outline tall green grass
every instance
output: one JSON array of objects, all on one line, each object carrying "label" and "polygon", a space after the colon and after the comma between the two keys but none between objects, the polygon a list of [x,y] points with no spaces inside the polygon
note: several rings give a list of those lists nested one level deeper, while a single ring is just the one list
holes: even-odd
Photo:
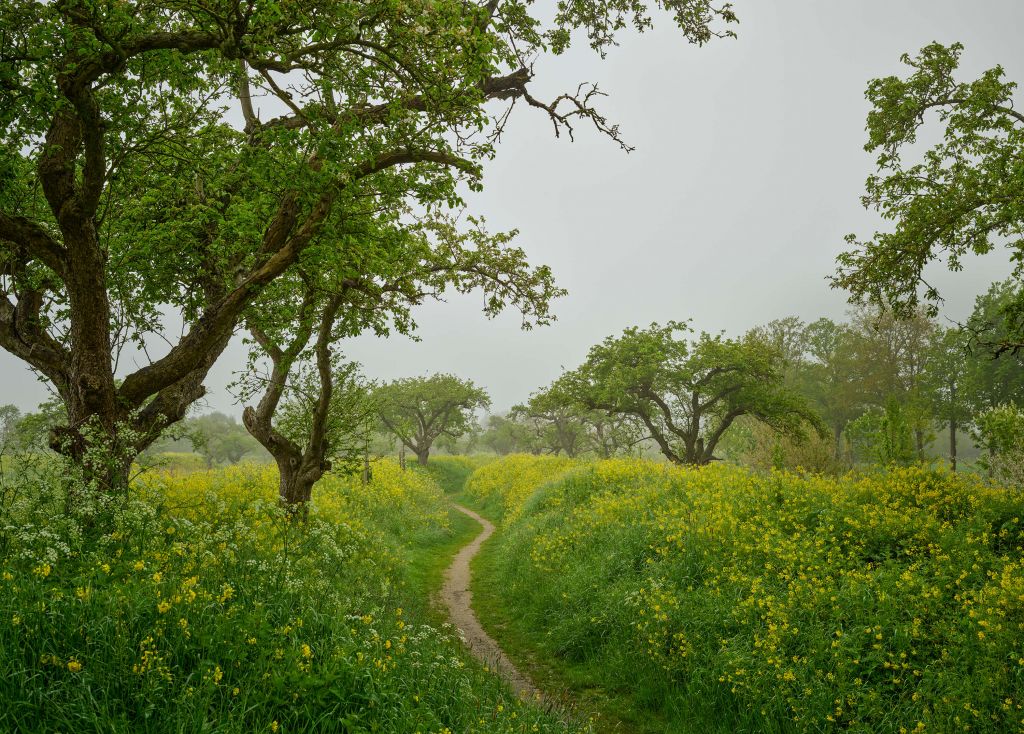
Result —
[{"label": "tall green grass", "polygon": [[193,474],[144,475],[128,500],[104,503],[99,513],[79,502],[68,511],[67,492],[76,488],[57,472],[34,477],[4,475],[0,508],[0,731],[127,732],[485,732],[577,731],[576,727],[517,700],[502,682],[469,659],[453,631],[422,612],[429,591],[411,568],[422,548],[443,547],[452,536],[443,492],[429,477],[384,463],[369,486],[334,478],[318,484],[310,520],[300,526],[286,519],[275,502],[276,477],[271,467],[243,467]]},{"label": "tall green grass", "polygon": [[[1024,731],[1024,498],[967,477],[916,469],[834,479],[780,473],[758,474],[724,466],[687,470],[641,461],[614,461],[555,468],[555,480],[536,480],[532,493],[513,485],[505,525],[477,567],[485,576],[475,589],[484,620],[509,625],[494,632],[516,649],[529,645],[563,669],[579,689],[598,685],[641,721],[648,711],[656,723],[647,730],[682,732],[1005,732]],[[499,487],[500,463],[487,466],[487,482]]]}]

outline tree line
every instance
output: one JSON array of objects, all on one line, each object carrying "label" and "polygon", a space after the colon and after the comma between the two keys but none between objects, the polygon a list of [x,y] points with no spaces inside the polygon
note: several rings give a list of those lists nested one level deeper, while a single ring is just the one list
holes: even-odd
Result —
[{"label": "tree line", "polygon": [[[822,317],[809,323],[795,317],[780,318],[736,338],[695,332],[684,321],[627,330],[593,347],[582,365],[567,372],[503,416],[492,416],[479,442],[495,451],[607,456],[654,448],[673,463],[700,465],[726,458],[762,465],[802,464],[806,469],[840,469],[857,463],[906,464],[942,456],[956,470],[964,436],[983,449],[982,464],[1011,448],[1013,439],[995,435],[1024,417],[1024,362],[1015,350],[993,351],[986,346],[1013,338],[1005,311],[1021,298],[1019,287],[1010,281],[995,284],[978,299],[966,324],[945,324],[921,310],[899,317],[891,311],[861,306],[844,323]],[[944,434],[944,449],[935,443]]]},{"label": "tree line", "polygon": [[[246,334],[251,366],[240,381],[245,429],[278,464],[283,502],[301,505],[365,420],[364,381],[338,351],[341,340],[362,333],[414,333],[413,308],[450,290],[483,292],[486,316],[515,307],[525,328],[552,322],[551,302],[563,294],[547,267],[530,265],[511,232],[494,233],[463,210],[462,190],[478,188],[510,115],[525,107],[549,119],[555,134],[571,138],[582,123],[628,151],[622,132],[599,111],[600,89],[587,83],[545,101],[534,94],[534,60],[563,53],[579,38],[603,56],[623,28],[647,29],[663,9],[687,40],[698,45],[733,35],[733,7],[705,0],[570,2],[545,15],[515,1],[324,4],[289,7],[228,2],[160,4],[141,0],[111,5],[13,0],[0,7],[0,341],[0,346],[40,374],[62,405],[46,441],[79,477],[84,497],[123,494],[134,461],[202,400],[209,371],[236,332]],[[910,450],[920,454],[927,433],[925,404],[941,393],[954,442],[959,424],[980,426],[968,383],[925,388],[923,362],[885,375],[893,406],[847,397],[838,383],[819,406],[794,376],[831,365],[808,349],[793,362],[778,362],[770,333],[735,338],[690,332],[685,323],[636,328],[594,347],[586,363],[514,412],[515,430],[527,430],[574,452],[588,443],[604,454],[636,445],[638,429],[672,462],[707,463],[734,429],[753,420],[782,436],[800,440],[807,434],[890,435],[889,455],[908,453],[898,422],[911,426]],[[997,66],[969,83],[956,79],[962,47],[933,44],[905,60],[910,73],[869,82],[868,150],[879,155],[864,201],[897,225],[865,240],[851,234],[832,283],[899,321],[934,315],[940,296],[922,276],[926,264],[943,257],[954,270],[965,255],[1004,246],[1020,253],[1024,117],[1013,108],[1014,86]],[[1012,283],[996,317],[1005,330],[981,336],[995,353],[1015,355],[1024,343],[1024,301]],[[414,411],[393,415],[390,430],[423,461],[432,442],[451,436]],[[923,156],[913,146],[922,127],[937,121],[942,139]],[[146,356],[157,341],[167,349],[130,371],[121,357],[133,347]],[[583,429],[559,417],[560,400],[575,400]],[[184,323],[179,335],[165,326],[168,312]]]}]

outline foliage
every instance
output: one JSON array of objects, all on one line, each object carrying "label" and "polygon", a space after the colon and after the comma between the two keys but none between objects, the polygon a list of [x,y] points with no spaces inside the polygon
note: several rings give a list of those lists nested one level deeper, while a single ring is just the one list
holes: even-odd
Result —
[{"label": "foliage", "polygon": [[586,454],[595,454],[604,458],[632,451],[645,437],[642,427],[630,416],[619,415],[589,408],[573,392],[572,379],[563,376],[544,389],[532,394],[527,402],[514,406],[509,413],[509,419],[517,421],[522,426],[523,446],[535,453],[563,453],[570,458]]},{"label": "foliage", "polygon": [[687,324],[671,321],[664,326],[653,324],[647,329],[629,328],[619,337],[609,337],[591,349],[585,364],[563,378],[578,401],[589,408],[636,420],[647,430],[666,458],[676,463],[705,464],[717,458],[714,452],[724,434],[740,416],[750,415],[783,434],[804,437],[807,425],[822,431],[821,420],[803,397],[784,383],[782,358],[777,350],[754,334],[738,340],[703,333],[692,341],[685,336],[690,330]]},{"label": "foliage", "polygon": [[1024,289],[1012,279],[992,284],[988,291],[976,298],[974,308],[964,328],[971,338],[971,355],[967,367],[973,410],[980,411],[1006,403],[1024,404],[1024,356],[1019,351],[1007,350],[994,354],[998,349],[997,345],[1009,343],[1017,329],[1008,313],[1019,303],[1024,303]]},{"label": "foliage", "polygon": [[[532,488],[518,486],[501,535],[484,560],[492,579],[486,586],[506,612],[503,620],[558,664],[572,664],[578,685],[622,692],[642,707],[668,719],[662,730],[703,732],[950,731],[1004,732],[1019,729],[1023,702],[1024,620],[1021,605],[1024,592],[1024,496],[986,485],[980,478],[912,467],[848,477],[798,476],[784,472],[757,474],[722,464],[697,469],[622,459],[579,465],[536,478]],[[479,472],[502,473],[502,459]]]},{"label": "foliage", "polygon": [[[516,100],[548,117],[557,135],[585,123],[627,148],[618,130],[593,105],[603,95],[587,83],[547,103],[532,94],[533,63],[540,55],[566,52],[577,30],[600,52],[629,24],[642,31],[651,25],[653,9],[665,10],[689,41],[700,44],[725,34],[736,18],[730,7],[703,0],[569,2],[552,14],[532,14],[532,4],[505,0],[481,4],[450,0],[240,4],[223,0],[162,4],[146,0],[100,5],[12,0],[0,8],[0,345],[49,379],[68,410],[67,440],[55,441],[81,463],[89,448],[76,428],[94,415],[109,441],[120,425],[129,428],[137,454],[203,396],[206,376],[236,330],[278,280],[326,266],[334,280],[387,281],[397,246],[399,267],[420,263],[394,242],[409,228],[410,213],[458,208],[464,186],[476,189]],[[121,350],[162,338],[170,344],[166,354],[116,380],[114,376]],[[498,280],[487,294],[487,310],[507,298],[509,283]],[[170,313],[183,324],[180,339],[169,333]],[[460,278],[473,279],[475,250]],[[503,250],[495,258],[521,260],[515,250]],[[108,478],[122,490],[127,472]]]},{"label": "foliage", "polygon": [[495,677],[467,659],[453,630],[434,626],[414,611],[426,607],[426,590],[406,586],[403,573],[416,546],[446,537],[447,510],[440,488],[424,475],[382,461],[370,486],[334,478],[324,480],[304,524],[291,523],[277,502],[276,473],[270,466],[241,465],[207,473],[178,475],[146,474],[101,534],[89,536],[77,521],[54,509],[63,505],[61,468],[52,461],[49,474],[6,476],[0,530],[0,664],[6,672],[0,690],[0,727],[5,730],[184,731],[508,732],[565,731],[574,728],[517,700]]},{"label": "foliage", "polygon": [[[373,386],[361,372],[359,364],[337,360],[332,367],[334,385],[325,420],[326,454],[332,461],[332,470],[343,474],[355,471],[356,464],[360,462],[374,422],[375,406],[371,397]],[[292,377],[290,388],[276,413],[279,431],[303,450],[307,448],[312,418],[319,398],[320,384],[312,370],[300,369]]]},{"label": "foliage", "polygon": [[833,474],[842,474],[850,469],[846,451],[837,455],[832,439],[813,432],[800,441],[778,433],[756,420],[747,418],[738,420],[721,445],[721,452],[724,459],[758,470],[784,469],[799,472],[806,471]]},{"label": "foliage", "polygon": [[540,452],[533,441],[533,434],[529,426],[511,415],[499,415],[493,414],[488,416],[486,426],[482,431],[480,437],[481,444],[499,456],[505,456],[512,453],[527,452]]},{"label": "foliage", "polygon": [[897,465],[906,466],[914,463],[917,458],[915,451],[911,424],[907,417],[905,409],[896,400],[892,399],[886,403],[885,409],[871,408],[847,426],[847,435],[854,452],[855,457],[864,462],[877,464],[881,466]]},{"label": "foliage", "polygon": [[416,454],[420,464],[426,465],[433,443],[443,435],[456,438],[469,431],[475,423],[476,410],[489,407],[490,400],[486,392],[472,383],[450,374],[436,374],[429,377],[407,378],[380,386],[374,393],[381,420],[385,428]]},{"label": "foliage", "polygon": [[[875,233],[870,240],[860,241],[852,234],[846,240],[854,248],[842,254],[833,284],[847,289],[854,300],[868,300],[904,313],[915,308],[922,299],[933,313],[941,296],[924,278],[923,271],[930,262],[943,258],[951,271],[961,270],[964,256],[987,253],[999,246],[1008,248],[1015,263],[1014,279],[1020,279],[1024,248],[1020,227],[1024,197],[1024,115],[1014,109],[1015,83],[1005,80],[1002,67],[990,68],[973,81],[963,82],[956,78],[963,46],[931,43],[914,56],[904,55],[902,60],[911,70],[905,78],[893,76],[870,81],[866,95],[872,107],[867,119],[868,139],[866,150],[876,153],[879,172],[868,177],[863,203],[894,223],[892,231]],[[1011,327],[997,348],[1017,349],[1024,340],[1019,299],[1005,312],[1011,316]],[[941,131],[941,140],[921,153],[920,139],[931,140],[933,120]]]},{"label": "foliage", "polygon": [[267,455],[260,446],[233,417],[217,412],[189,418],[185,428],[195,451],[205,459],[207,468],[222,464],[236,464],[249,454],[265,459]]},{"label": "foliage", "polygon": [[972,434],[975,444],[984,451],[977,461],[979,466],[986,470],[996,480],[1020,487],[1021,472],[1020,467],[1024,462],[1024,410],[1014,405],[998,405],[980,414],[976,419]]}]

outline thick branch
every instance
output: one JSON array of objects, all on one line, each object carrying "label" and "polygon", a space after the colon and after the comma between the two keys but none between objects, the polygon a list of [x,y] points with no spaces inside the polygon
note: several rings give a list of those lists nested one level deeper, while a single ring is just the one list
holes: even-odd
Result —
[{"label": "thick branch", "polygon": [[67,254],[63,246],[40,225],[25,217],[9,215],[0,211],[0,240],[5,240],[12,243],[40,261],[62,277],[66,271],[67,261]]}]

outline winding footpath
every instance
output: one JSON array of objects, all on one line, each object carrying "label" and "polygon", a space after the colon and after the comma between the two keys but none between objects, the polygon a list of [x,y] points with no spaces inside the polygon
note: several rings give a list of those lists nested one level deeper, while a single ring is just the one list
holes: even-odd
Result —
[{"label": "winding footpath", "polygon": [[471,606],[472,594],[470,589],[471,577],[470,562],[479,551],[482,545],[495,531],[494,524],[473,511],[458,504],[453,504],[454,508],[478,522],[483,528],[482,532],[459,551],[446,571],[441,595],[451,621],[460,631],[471,653],[506,679],[520,697],[527,699],[540,698],[539,690],[522,674],[515,667],[493,638],[488,635],[479,622]]}]

